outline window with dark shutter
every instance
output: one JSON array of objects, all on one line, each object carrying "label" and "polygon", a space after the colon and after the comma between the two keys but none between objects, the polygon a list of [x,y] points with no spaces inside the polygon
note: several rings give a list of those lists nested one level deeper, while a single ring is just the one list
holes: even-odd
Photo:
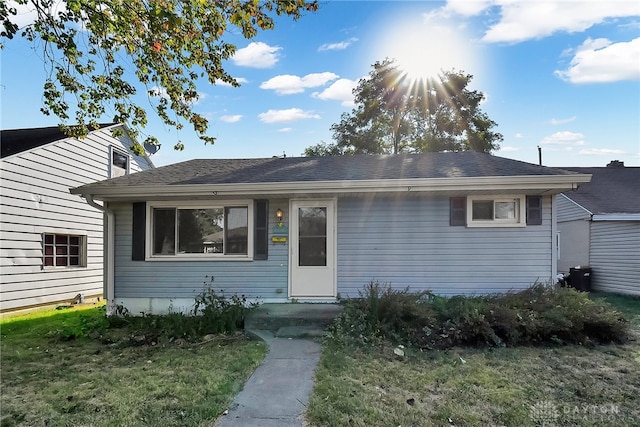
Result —
[{"label": "window with dark shutter", "polygon": [[451,197],[450,200],[450,226],[466,226],[466,197]]},{"label": "window with dark shutter", "polygon": [[255,209],[255,213],[254,256],[254,260],[264,260],[268,259],[268,223],[269,209],[267,200],[256,200],[254,205]]},{"label": "window with dark shutter", "polygon": [[137,203],[133,203],[132,233],[132,261],[145,261],[145,240],[146,218],[146,202],[139,202]]},{"label": "window with dark shutter", "polygon": [[542,196],[526,196],[526,225],[542,225]]}]

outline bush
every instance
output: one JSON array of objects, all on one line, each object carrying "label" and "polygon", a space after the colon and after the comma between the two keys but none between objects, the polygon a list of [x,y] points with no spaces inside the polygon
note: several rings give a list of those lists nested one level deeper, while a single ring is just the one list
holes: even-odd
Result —
[{"label": "bush", "polygon": [[467,297],[459,296],[448,298],[434,296],[430,292],[410,293],[408,289],[396,290],[387,285],[371,282],[364,289],[359,298],[347,301],[343,312],[329,329],[329,338],[340,344],[364,344],[384,340],[397,344],[414,345],[421,348],[446,348],[459,345],[470,346],[496,346],[537,345],[553,343],[624,342],[627,338],[628,322],[608,304],[602,301],[591,301],[587,294],[572,289],[540,284],[519,292],[497,295]]},{"label": "bush", "polygon": [[253,303],[247,304],[247,298],[243,295],[239,296],[235,294],[228,298],[224,296],[224,291],[218,294],[211,288],[206,288],[196,298],[193,313],[195,318],[199,320],[199,334],[224,333],[233,332],[239,329],[243,329],[247,313],[249,309],[254,307],[258,304]]},{"label": "bush", "polygon": [[344,301],[345,307],[343,312],[329,330],[329,335],[337,340],[350,341],[364,344],[374,342],[382,338],[405,342],[413,340],[416,329],[431,322],[433,318],[430,308],[425,302],[430,300],[432,296],[430,292],[411,293],[408,288],[401,290],[392,289],[389,285],[371,281],[359,294],[359,298]]},{"label": "bush", "polygon": [[208,334],[231,333],[244,328],[244,322],[249,310],[257,305],[254,303],[249,303],[244,295],[240,296],[234,295],[227,298],[222,290],[218,293],[212,288],[207,287],[195,298],[194,309],[189,313],[174,312],[164,315],[143,314],[143,316],[130,316],[126,309],[117,311],[119,314],[110,318],[113,327],[129,326],[136,331],[136,340],[141,343],[155,342],[162,337],[172,340],[179,338],[189,340],[197,339]]}]

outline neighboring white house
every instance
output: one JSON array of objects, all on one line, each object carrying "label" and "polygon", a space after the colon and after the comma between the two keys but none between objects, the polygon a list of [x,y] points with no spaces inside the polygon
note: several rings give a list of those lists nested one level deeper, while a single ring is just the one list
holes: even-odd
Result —
[{"label": "neighboring white house", "polygon": [[558,195],[558,231],[559,249],[558,272],[563,273],[569,272],[570,268],[578,266],[591,268],[591,285],[594,290],[640,295],[640,167],[626,167],[620,162],[614,161],[605,167],[565,168],[573,171],[592,175],[591,182],[583,184],[576,190]]},{"label": "neighboring white house", "polygon": [[475,152],[402,155],[354,155],[327,157],[193,160],[74,188],[70,192],[104,202],[108,210],[107,219],[114,224],[107,242],[106,296],[110,302],[126,307],[131,313],[157,313],[191,309],[196,295],[207,285],[267,302],[288,302],[295,300],[335,301],[340,297],[355,297],[372,279],[399,289],[430,290],[441,295],[493,293],[526,288],[537,282],[547,282],[556,275],[556,246],[555,195],[589,181],[591,175],[550,168]]},{"label": "neighboring white house", "polygon": [[105,124],[82,140],[67,137],[56,127],[8,130],[1,131],[0,190],[0,312],[70,301],[79,294],[86,298],[102,296],[103,289],[103,213],[78,196],[70,194],[69,188],[152,168],[153,164],[148,157],[135,156],[129,149],[133,140],[127,137],[114,137],[111,131],[124,125]]}]

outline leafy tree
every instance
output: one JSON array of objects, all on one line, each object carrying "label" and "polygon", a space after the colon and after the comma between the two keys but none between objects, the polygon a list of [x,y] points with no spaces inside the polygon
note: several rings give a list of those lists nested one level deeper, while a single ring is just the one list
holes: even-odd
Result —
[{"label": "leafy tree", "polygon": [[304,154],[313,153],[320,155],[345,154],[374,154],[387,153],[472,150],[483,152],[491,152],[499,147],[498,143],[503,136],[492,129],[497,125],[479,107],[484,97],[483,93],[467,88],[473,76],[461,72],[445,71],[438,78],[421,81],[410,81],[392,59],[374,63],[367,79],[362,79],[354,90],[356,107],[349,113],[343,113],[340,122],[331,126],[335,144],[321,144],[307,149]]},{"label": "leafy tree", "polygon": [[[204,143],[213,143],[216,139],[206,135],[208,124],[207,119],[193,110],[194,102],[198,100],[197,82],[205,77],[212,85],[218,81],[238,86],[237,82],[223,69],[223,62],[234,54],[236,46],[225,41],[224,36],[235,28],[239,29],[245,38],[252,38],[261,30],[273,29],[275,16],[285,15],[298,19],[304,12],[318,10],[317,0],[27,0],[4,1],[0,1],[0,47],[19,33],[41,49],[49,74],[44,86],[44,105],[41,111],[46,115],[54,114],[64,123],[72,120],[75,124],[60,126],[69,136],[84,137],[111,108],[114,112],[113,121],[128,124],[135,138],[147,123],[147,111],[135,101],[137,80],[145,87],[152,107],[164,123],[179,129],[188,121]],[[17,5],[28,5],[37,13],[36,21],[21,29],[15,22]],[[148,136],[144,143],[159,143],[155,137]],[[184,149],[183,144],[177,143],[175,149]],[[142,144],[133,148],[141,153]]]},{"label": "leafy tree", "polygon": [[342,155],[345,154],[341,148],[337,144],[333,143],[328,143],[324,142],[306,148],[303,155],[309,157]]}]

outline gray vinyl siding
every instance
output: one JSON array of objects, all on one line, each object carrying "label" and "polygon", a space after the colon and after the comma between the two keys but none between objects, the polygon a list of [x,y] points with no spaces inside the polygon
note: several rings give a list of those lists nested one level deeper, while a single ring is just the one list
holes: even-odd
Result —
[{"label": "gray vinyl siding", "polygon": [[[547,282],[552,275],[552,248],[551,197],[543,198],[543,225],[512,228],[470,228],[449,226],[449,198],[390,197],[346,198],[337,200],[337,289],[342,297],[355,296],[371,279],[389,283],[398,288],[409,286],[413,290],[429,289],[442,295],[491,293],[526,288],[538,281]],[[192,299],[214,278],[213,287],[228,294],[243,294],[252,299],[283,299],[288,297],[288,250],[291,244],[269,244],[268,260],[242,261],[132,261],[131,253],[132,219],[132,205],[128,203],[112,204],[108,205],[115,213],[116,228],[115,245],[115,304],[119,303],[118,299],[139,298]],[[288,200],[269,200],[270,231],[272,230],[276,209],[281,208],[288,220]]]},{"label": "gray vinyl siding", "polygon": [[503,228],[471,228],[449,225],[449,198],[389,197],[372,198],[346,198],[338,200],[338,240],[337,269],[338,291],[341,296],[355,296],[369,281],[378,281],[401,289],[407,287],[414,291],[427,290],[443,295],[491,293],[526,288],[538,281],[547,282],[552,275],[551,198],[543,197],[543,224],[538,226]]},{"label": "gray vinyl siding", "polygon": [[568,273],[571,267],[580,266],[586,266],[590,264],[590,221],[582,219],[577,220],[558,222],[558,230],[560,237],[560,255],[558,261],[558,273]]},{"label": "gray vinyl siding", "polygon": [[563,194],[559,194],[556,199],[557,219],[560,244],[557,267],[558,273],[568,273],[571,267],[589,265],[590,261],[589,251],[590,239],[590,225],[591,213],[571,200],[568,195]]},{"label": "gray vinyl siding", "polygon": [[[70,300],[77,295],[94,296],[103,294],[103,214],[89,205],[78,196],[69,194],[69,188],[108,178],[109,148],[111,144],[126,152],[131,140],[118,141],[110,135],[107,129],[93,132],[83,140],[68,138],[4,158],[0,162],[0,285],[0,311]],[[72,234],[86,236],[87,246],[86,267],[70,268],[43,268],[42,233]],[[150,167],[144,158],[133,157],[130,166],[131,173]]]},{"label": "gray vinyl siding", "polygon": [[272,243],[271,240],[275,211],[279,208],[284,211],[285,218],[288,218],[288,200],[270,200],[269,205],[269,244],[267,260],[242,261],[131,261],[132,204],[110,204],[109,206],[115,213],[116,228],[115,243],[115,304],[121,298],[193,298],[207,286],[211,285],[216,291],[224,290],[225,295],[244,295],[252,300],[259,298],[287,298],[288,290],[288,244]]},{"label": "gray vinyl siding", "polygon": [[591,257],[590,262],[592,270],[592,285],[595,290],[635,295],[640,295],[640,221],[597,221],[591,223]]},{"label": "gray vinyl siding", "polygon": [[558,223],[566,221],[582,220],[586,220],[590,219],[591,215],[589,211],[575,203],[567,196],[563,194],[559,194],[556,199],[557,219]]}]

